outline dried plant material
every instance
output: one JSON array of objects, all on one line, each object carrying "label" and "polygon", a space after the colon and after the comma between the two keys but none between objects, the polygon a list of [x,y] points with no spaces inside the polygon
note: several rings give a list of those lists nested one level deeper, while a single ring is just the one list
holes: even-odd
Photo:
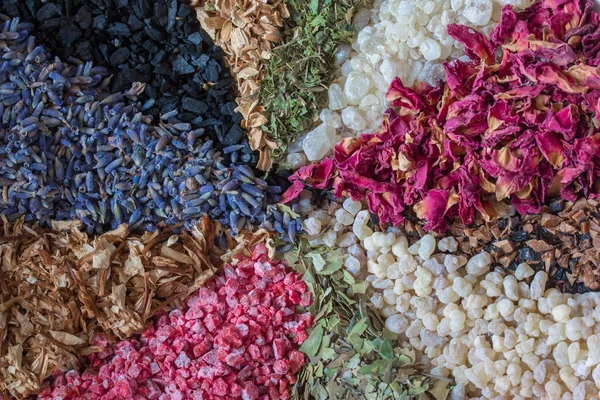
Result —
[{"label": "dried plant material", "polygon": [[[41,382],[57,369],[71,369],[77,367],[78,357],[100,351],[109,343],[129,337],[141,330],[159,308],[169,309],[179,305],[181,300],[204,285],[222,263],[220,258],[223,254],[213,246],[218,225],[205,218],[194,229],[178,234],[168,231],[132,235],[126,225],[92,239],[72,224],[57,224],[72,231],[31,229],[19,221],[12,224],[2,218],[0,242],[0,393],[22,398],[39,390]],[[97,333],[105,333],[107,341],[93,339]]]},{"label": "dried plant material", "polygon": [[238,93],[237,101],[238,105],[237,111],[241,113],[244,119],[240,125],[247,130],[251,147],[261,152],[257,168],[268,172],[272,164],[271,150],[277,148],[279,144],[264,137],[262,128],[268,121],[264,115],[264,108],[257,103],[258,96],[264,72],[264,60],[270,59],[273,45],[281,40],[279,29],[283,27],[285,18],[289,17],[288,9],[282,0],[195,0],[191,2],[196,9],[197,15],[202,27],[224,51],[226,55],[225,59],[229,66],[232,74],[237,81]]},{"label": "dried plant material", "polygon": [[467,228],[456,220],[450,229],[450,233],[457,238],[462,238],[459,243],[461,250],[468,255],[474,255],[484,250],[488,251],[499,266],[514,271],[520,263],[526,263],[536,270],[544,270],[548,273],[551,283],[563,292],[578,293],[600,290],[600,224],[599,211],[600,201],[592,199],[580,199],[576,202],[556,201],[547,206],[543,206],[541,214],[523,216],[513,215],[490,222],[486,222],[481,219],[476,220],[474,226]]}]

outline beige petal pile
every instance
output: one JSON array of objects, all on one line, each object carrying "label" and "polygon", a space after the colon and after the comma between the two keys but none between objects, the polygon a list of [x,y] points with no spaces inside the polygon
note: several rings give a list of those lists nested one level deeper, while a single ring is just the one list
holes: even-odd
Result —
[{"label": "beige petal pile", "polygon": [[270,150],[278,146],[276,142],[267,140],[261,128],[269,120],[263,115],[264,110],[257,100],[264,71],[264,61],[271,58],[272,45],[280,41],[279,29],[283,27],[284,19],[289,17],[288,9],[282,0],[195,0],[191,3],[196,7],[197,14],[202,27],[225,52],[227,62],[238,85],[237,110],[245,117],[241,126],[247,130],[251,147],[260,151],[260,158],[257,167],[266,172],[271,166]]},{"label": "beige petal pile", "polygon": [[215,272],[222,263],[219,251],[212,246],[218,226],[205,219],[195,229],[178,234],[168,230],[140,235],[131,234],[126,225],[92,239],[79,231],[74,222],[62,222],[51,230],[25,226],[22,221],[11,224],[4,220],[0,223],[0,330],[0,394],[8,393],[20,399],[39,390],[41,382],[58,368],[63,370],[77,367],[77,357],[104,350],[101,341],[91,340],[99,333],[105,333],[108,343],[128,337],[142,330],[147,321],[160,308],[168,310],[179,305],[181,300],[203,285]]}]

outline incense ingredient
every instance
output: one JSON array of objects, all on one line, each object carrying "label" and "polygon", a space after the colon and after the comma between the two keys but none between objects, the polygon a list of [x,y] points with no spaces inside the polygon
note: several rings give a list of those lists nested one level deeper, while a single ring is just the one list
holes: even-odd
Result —
[{"label": "incense ingredient", "polygon": [[456,252],[458,241],[450,237],[437,241],[429,234],[410,246],[405,236],[378,232],[365,239],[364,245],[368,252],[368,281],[373,289],[371,302],[386,318],[385,327],[396,334],[403,346],[417,352],[416,360],[430,367],[431,373],[453,378],[457,384],[452,390],[450,398],[456,400],[473,397],[496,398],[507,394],[515,398],[543,398],[560,399],[563,393],[571,393],[573,399],[586,399],[597,393],[600,386],[600,296],[596,293],[569,295],[554,289],[547,289],[548,275],[544,270],[535,272],[527,263],[520,264],[513,275],[493,268],[490,253],[483,252],[466,256]]},{"label": "incense ingredient", "polygon": [[[77,222],[55,222],[55,230],[44,230],[38,226],[28,227],[20,220],[11,224],[3,216],[2,235],[0,242],[0,255],[4,261],[0,268],[0,393],[7,392],[20,399],[38,391],[42,382],[58,368],[77,368],[79,356],[106,350],[106,344],[130,337],[143,329],[147,321],[161,308],[168,310],[179,305],[182,300],[203,285],[220,264],[220,251],[212,250],[217,227],[206,219],[194,229],[177,234],[167,231],[133,235],[125,224],[98,237],[92,238],[79,231]],[[94,336],[102,333],[108,338],[105,344],[94,342]]]},{"label": "incense ingredient", "polygon": [[203,288],[186,300],[185,307],[160,315],[154,323],[146,329],[139,339],[122,342],[105,351],[89,355],[88,364],[84,372],[71,371],[53,377],[51,385],[42,391],[39,400],[61,398],[65,400],[90,399],[101,397],[114,398],[228,399],[289,399],[291,386],[297,381],[295,375],[304,363],[304,355],[295,349],[308,337],[305,331],[313,322],[310,314],[298,314],[294,308],[311,306],[311,294],[298,274],[288,271],[285,264],[268,258],[266,245],[260,244],[254,248],[251,258],[241,257],[235,266],[229,265]]}]

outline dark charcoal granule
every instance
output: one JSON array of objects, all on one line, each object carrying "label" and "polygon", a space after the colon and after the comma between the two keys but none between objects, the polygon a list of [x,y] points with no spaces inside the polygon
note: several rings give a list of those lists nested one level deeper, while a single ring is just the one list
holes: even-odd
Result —
[{"label": "dark charcoal granule", "polygon": [[144,84],[134,84],[127,92],[106,93],[106,68],[94,67],[93,63],[63,62],[36,44],[35,37],[31,36],[32,25],[0,14],[0,37],[4,38],[0,68],[0,183],[3,194],[0,198],[0,214],[11,220],[24,216],[27,222],[38,221],[48,226],[52,220],[77,219],[83,221],[90,233],[101,233],[126,221],[134,229],[152,230],[181,222],[192,228],[204,214],[230,228],[234,235],[244,227],[274,227],[283,239],[293,242],[302,227],[293,214],[276,205],[283,187],[270,185],[255,175],[255,171],[246,164],[231,162],[229,166],[224,165],[225,159],[241,152],[248,144],[229,146],[219,151],[214,149],[214,141],[201,139],[202,129],[190,130],[190,124],[170,124],[168,115],[162,115],[160,124],[151,124],[152,118],[143,114],[137,95],[146,88]]},{"label": "dark charcoal granule", "polygon": [[[38,43],[43,45],[53,54],[66,61],[72,56],[84,61],[93,61],[95,65],[106,67],[112,76],[110,90],[114,93],[129,89],[132,83],[137,81],[147,83],[146,89],[139,97],[140,103],[145,104],[144,113],[153,117],[152,123],[158,124],[160,116],[174,110],[178,112],[167,121],[173,124],[180,122],[190,122],[193,129],[204,128],[209,138],[224,147],[245,141],[245,135],[239,124],[243,118],[235,110],[234,80],[224,65],[222,52],[201,28],[194,9],[184,0],[16,0],[6,0],[0,6],[0,11],[12,17],[19,17],[24,21],[33,23]],[[258,160],[257,155],[249,149],[240,156],[242,163],[255,165]]]},{"label": "dark charcoal granule", "polygon": [[543,240],[547,243],[554,246],[559,246],[562,244],[562,240],[557,236],[553,234],[546,229],[542,228],[539,233],[539,238]]},{"label": "dark charcoal granule", "polygon": [[553,213],[559,213],[563,208],[563,204],[561,200],[556,200],[550,204],[550,211]]},{"label": "dark charcoal granule", "polygon": [[522,242],[528,240],[528,233],[522,230],[518,230],[518,231],[511,232],[509,235],[509,239],[514,242]]},{"label": "dark charcoal granule", "polygon": [[527,247],[525,248],[518,249],[518,254],[520,258],[527,261],[531,261],[540,260],[540,254],[534,251],[533,249]]}]

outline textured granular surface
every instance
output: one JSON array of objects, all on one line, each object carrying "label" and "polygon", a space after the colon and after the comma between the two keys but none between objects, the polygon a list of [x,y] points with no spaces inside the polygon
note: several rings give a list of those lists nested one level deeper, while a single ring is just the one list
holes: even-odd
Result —
[{"label": "textured granular surface", "polygon": [[[235,267],[227,266],[221,274],[187,301],[187,307],[160,316],[153,326],[148,327],[139,339],[122,342],[108,350],[88,356],[88,368],[83,372],[71,371],[54,377],[50,386],[43,390],[38,399],[106,399],[129,398],[160,399],[288,399],[291,395],[290,388],[296,381],[295,375],[304,363],[304,355],[294,348],[307,338],[306,329],[313,323],[310,314],[296,314],[295,307],[299,305],[305,307],[311,304],[311,295],[298,273],[287,272],[285,264],[269,260],[265,245],[257,245],[251,258],[241,259]],[[102,345],[103,338],[96,337],[97,345]]]},{"label": "textured granular surface", "polygon": [[[231,145],[218,150],[216,141],[203,139],[203,128],[193,130],[190,123],[174,123],[164,114],[158,124],[154,124],[150,115],[145,114],[146,107],[139,102],[139,96],[147,85],[136,81],[128,91],[107,93],[107,70],[92,63],[64,62],[54,57],[30,35],[31,25],[0,14],[3,23],[1,36],[5,45],[1,50],[4,60],[0,68],[0,118],[4,128],[0,132],[0,183],[2,190],[0,213],[13,220],[24,214],[27,222],[39,221],[48,226],[51,220],[79,219],[84,222],[89,232],[101,233],[109,227],[115,229],[120,223],[127,223],[135,230],[150,230],[183,222],[191,228],[203,214],[230,228],[234,235],[244,228],[252,229],[261,224],[277,228],[277,217],[268,205],[278,201],[281,188],[255,176],[254,170],[247,162],[252,152],[248,144]],[[290,241],[300,229],[300,224],[288,215],[285,227]]]},{"label": "textured granular surface", "polygon": [[[160,115],[176,112],[168,121],[173,123],[184,122],[191,123],[194,129],[204,128],[209,137],[226,146],[240,143],[245,137],[239,124],[242,118],[235,110],[234,80],[223,63],[223,53],[201,28],[194,11],[185,0],[15,0],[6,0],[0,6],[0,12],[33,24],[39,42],[45,46],[55,55],[66,61],[71,57],[106,67],[113,76],[109,89],[114,92],[127,90],[134,81],[148,84],[139,99],[145,104],[145,111],[154,118],[153,122],[158,124]],[[258,159],[255,154],[253,160],[255,164]]]}]

